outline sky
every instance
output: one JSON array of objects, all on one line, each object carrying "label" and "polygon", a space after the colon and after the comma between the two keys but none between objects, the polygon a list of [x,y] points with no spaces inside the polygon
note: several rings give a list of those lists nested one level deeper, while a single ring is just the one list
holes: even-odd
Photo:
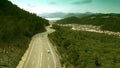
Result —
[{"label": "sky", "polygon": [[38,14],[43,13],[52,13],[57,12],[72,13],[83,13],[87,12],[98,13],[120,13],[120,0],[9,0],[14,4],[15,4],[21,8],[30,12]]}]

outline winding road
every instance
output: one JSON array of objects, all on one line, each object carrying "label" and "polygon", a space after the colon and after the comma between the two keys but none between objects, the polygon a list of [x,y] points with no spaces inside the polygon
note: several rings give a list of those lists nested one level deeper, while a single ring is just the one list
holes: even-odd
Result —
[{"label": "winding road", "polygon": [[16,68],[61,68],[61,66],[57,53],[56,53],[52,44],[49,40],[48,38],[48,34],[53,32],[56,30],[50,29],[50,26],[49,26],[45,28],[47,29],[47,31],[43,33],[40,33],[34,36],[31,41],[28,49],[28,55],[27,53],[26,58],[22,65],[21,65]]}]

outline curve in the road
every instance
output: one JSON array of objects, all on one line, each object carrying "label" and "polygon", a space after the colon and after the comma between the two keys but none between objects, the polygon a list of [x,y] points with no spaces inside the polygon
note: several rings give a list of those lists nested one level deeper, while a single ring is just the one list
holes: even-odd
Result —
[{"label": "curve in the road", "polygon": [[[48,32],[40,33],[38,34],[33,37],[28,49],[27,53],[29,53],[25,56],[27,57],[23,59],[26,60],[21,63],[24,63],[16,67],[19,68],[61,68],[60,62],[56,55],[56,53],[53,47],[52,46],[52,45],[48,38],[48,34],[53,32],[56,30],[50,29],[50,27],[46,27],[47,31]],[[48,50],[50,50],[50,53],[48,53]]]}]

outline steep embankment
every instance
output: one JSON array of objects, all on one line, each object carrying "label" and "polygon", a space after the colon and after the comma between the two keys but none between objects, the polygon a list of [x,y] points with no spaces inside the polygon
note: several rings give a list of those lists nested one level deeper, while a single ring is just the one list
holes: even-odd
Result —
[{"label": "steep embankment", "polygon": [[39,32],[41,32],[45,31],[45,26],[49,25],[47,20],[44,19],[28,12],[19,8],[15,5],[14,5],[10,2],[7,0],[0,0],[0,68],[5,67],[11,68],[15,68],[21,58],[21,57],[25,51],[28,46],[30,40],[33,35]]}]

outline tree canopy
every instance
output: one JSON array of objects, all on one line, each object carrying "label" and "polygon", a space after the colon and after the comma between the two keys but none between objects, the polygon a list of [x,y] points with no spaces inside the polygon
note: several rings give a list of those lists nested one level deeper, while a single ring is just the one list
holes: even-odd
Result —
[{"label": "tree canopy", "polygon": [[57,48],[62,58],[61,61],[61,63],[66,65],[67,68],[119,68],[120,66],[120,53],[119,55],[120,50],[120,46],[119,41],[120,43],[120,38],[119,38],[116,36],[104,34],[94,33],[95,32],[78,31],[74,31],[69,29],[69,28],[57,26],[58,25],[54,25],[53,29],[54,27],[56,30],[55,32],[49,35],[49,38],[53,40],[56,45],[55,45]]},{"label": "tree canopy", "polygon": [[46,31],[45,28],[45,26],[49,25],[48,20],[42,18],[35,15],[36,14],[30,13],[28,12],[22,9],[21,9],[7,0],[0,0],[0,68],[16,68],[16,67],[21,59],[21,58],[28,47],[30,41],[33,35],[35,35],[37,33]]}]

